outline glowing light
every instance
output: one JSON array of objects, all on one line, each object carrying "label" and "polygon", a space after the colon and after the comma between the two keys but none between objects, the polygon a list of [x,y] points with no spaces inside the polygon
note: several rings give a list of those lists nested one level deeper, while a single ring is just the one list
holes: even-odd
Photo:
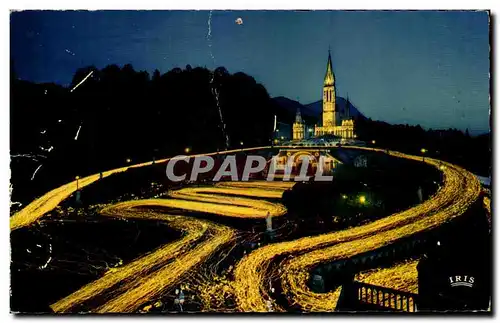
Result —
[{"label": "glowing light", "polygon": [[75,141],[78,140],[79,135],[82,125],[80,125],[78,129],[74,138]]},{"label": "glowing light", "polygon": [[343,200],[344,199],[347,199],[347,195],[343,194],[345,195],[342,195]]},{"label": "glowing light", "polygon": [[[123,202],[104,208],[100,213],[105,216],[146,219],[167,221],[172,228],[186,232],[180,240],[162,246],[154,251],[123,266],[110,269],[103,277],[86,285],[70,295],[50,306],[56,312],[68,312],[77,305],[85,302],[117,286],[120,282],[124,282],[124,286],[120,286],[125,292],[110,299],[94,311],[98,313],[114,313],[131,312],[137,309],[147,301],[159,296],[168,286],[172,286],[176,282],[193,267],[199,265],[217,250],[236,237],[234,230],[227,227],[203,220],[178,216],[174,216],[148,211],[145,207],[163,206],[172,207],[172,203],[178,200],[150,199],[152,200],[138,200]],[[295,183],[273,182],[240,182],[232,183],[228,182],[212,187],[182,189],[172,196],[190,199],[194,199],[198,196],[201,201],[209,192],[221,194],[219,202],[223,203],[225,194],[244,195],[255,195],[271,198],[280,197],[284,189],[290,188]],[[210,232],[208,240],[200,239]],[[193,244],[199,240],[203,240],[197,245]],[[210,203],[205,203],[207,208],[210,208]],[[182,208],[181,204],[173,207]],[[188,287],[181,285],[181,290]],[[161,269],[151,272],[154,268]]]},{"label": "glowing light", "polygon": [[38,171],[42,166],[44,164],[40,164],[35,170],[31,178],[31,180],[33,180],[35,176]]},{"label": "glowing light", "polygon": [[186,147],[184,150],[185,153],[189,153],[191,150],[191,148],[190,147]]},{"label": "glowing light", "polygon": [[424,148],[422,148],[421,151],[421,153],[425,153],[428,151]]},{"label": "glowing light", "polygon": [[362,195],[362,196],[359,197],[359,201],[362,205],[363,204],[366,202],[366,197]]},{"label": "glowing light", "polygon": [[[239,310],[247,312],[267,312],[266,301],[271,298],[263,284],[277,275],[281,278],[283,291],[289,302],[305,311],[332,311],[335,307],[340,294],[340,288],[328,293],[314,293],[309,288],[310,270],[319,264],[344,259],[394,243],[417,232],[428,230],[464,213],[480,194],[480,184],[473,175],[461,168],[447,163],[444,179],[444,184],[436,194],[423,203],[409,209],[361,226],[326,234],[267,245],[253,251],[242,259],[236,266],[234,274],[234,292]],[[422,161],[420,157],[380,149],[348,146],[347,148],[385,152],[392,156]],[[271,262],[278,256],[291,255],[300,254],[290,258],[280,265],[281,272],[277,274],[269,272]],[[439,161],[428,158],[424,162],[438,167]],[[275,312],[284,310],[273,302]]]},{"label": "glowing light", "polygon": [[[345,146],[354,149],[384,152],[391,156],[424,162],[443,171],[443,185],[432,197],[420,204],[408,209],[360,226],[324,234],[266,245],[247,253],[236,265],[230,277],[235,279],[230,281],[225,279],[212,284],[200,296],[205,309],[210,309],[212,302],[224,302],[224,297],[234,297],[238,311],[267,312],[271,307],[274,312],[284,311],[272,298],[268,284],[271,279],[280,280],[283,293],[289,303],[304,311],[333,311],[340,296],[340,287],[328,293],[314,293],[308,286],[311,269],[321,264],[346,259],[396,243],[419,232],[430,230],[463,214],[479,196],[482,187],[476,177],[462,168],[442,161],[373,148]],[[161,296],[166,289],[174,287],[184,275],[201,264],[234,237],[232,229],[199,219],[161,215],[146,211],[144,207],[157,205],[205,212],[225,216],[249,217],[266,213],[268,209],[279,210],[280,204],[238,196],[267,196],[273,198],[280,196],[279,191],[292,183],[276,182],[219,183],[214,187],[187,188],[170,193],[175,199],[131,201],[116,205],[104,210],[105,215],[125,217],[129,216],[168,221],[171,226],[192,226],[194,235],[206,235],[204,239],[196,238],[189,243],[184,240],[174,246],[175,241],[125,265],[114,268],[98,280],[83,287],[87,292],[76,295],[78,291],[67,297],[66,308],[62,312],[97,295],[101,295],[119,282],[123,283],[123,293],[113,294],[95,312],[131,312]],[[71,182],[56,189],[39,198],[11,217],[11,230],[30,224],[54,208],[75,190],[75,182]],[[387,287],[412,288],[415,275],[404,267],[412,264],[400,264],[393,267],[359,274],[356,279]],[[82,178],[82,188],[99,179],[99,174]],[[128,166],[104,173],[105,176],[125,171]],[[271,264],[277,259],[282,259],[278,269]],[[129,167],[147,166],[149,162]],[[145,268],[159,268],[156,272]],[[57,303],[51,307],[57,312]],[[203,223],[208,226],[203,232]],[[186,238],[190,234],[185,234],[181,240]],[[408,276],[402,276],[408,270]]]},{"label": "glowing light", "polygon": [[[101,211],[102,215],[114,217],[134,218],[167,221],[173,228],[186,233],[181,239],[165,245],[123,266],[111,269],[100,278],[90,283],[68,296],[50,306],[54,311],[60,313],[69,311],[75,306],[95,297],[123,282],[125,292],[108,300],[94,311],[98,313],[108,312],[133,312],[148,300],[159,296],[165,288],[172,285],[191,269],[202,262],[222,246],[235,238],[235,231],[227,227],[203,220],[188,218],[180,216],[173,216],[137,209],[137,207],[152,206],[164,206],[163,200],[141,200],[124,202],[106,208]],[[208,231],[212,231],[207,239],[195,246],[191,244],[201,239]],[[156,267],[161,269],[151,272]]]},{"label": "glowing light", "polygon": [[[52,211],[60,203],[65,199],[69,197],[77,190],[76,181],[73,181],[48,192],[42,196],[33,201],[24,208],[10,217],[10,229],[15,230],[28,225],[32,224],[48,212]],[[108,176],[126,171],[131,168],[137,168],[151,165],[153,162],[146,162],[134,165],[122,167],[102,172],[82,178],[78,186],[82,188]],[[270,146],[264,146],[260,147],[255,147],[230,150],[222,152],[215,152],[203,154],[193,155],[193,157],[200,156],[213,156],[223,154],[229,154],[244,151],[254,151],[271,148]],[[172,158],[165,158],[167,159],[157,160],[156,163],[163,163],[168,162]]]},{"label": "glowing light", "polygon": [[372,140],[372,144],[376,144],[376,140]]},{"label": "glowing light", "polygon": [[72,92],[83,83],[92,75],[94,71],[91,71],[88,75],[73,88],[69,91]]}]

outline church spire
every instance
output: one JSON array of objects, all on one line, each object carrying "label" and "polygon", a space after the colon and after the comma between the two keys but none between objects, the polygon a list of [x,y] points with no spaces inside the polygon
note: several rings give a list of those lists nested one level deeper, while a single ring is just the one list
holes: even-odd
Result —
[{"label": "church spire", "polygon": [[330,47],[329,49],[328,55],[327,68],[326,73],[324,81],[324,86],[330,86],[334,85],[334,75],[332,65],[331,54]]},{"label": "church spire", "polygon": [[350,117],[350,105],[349,96],[347,92],[346,99],[346,109],[345,113],[346,119],[349,119]]},{"label": "church spire", "polygon": [[300,108],[297,108],[296,117],[295,122],[298,123],[302,123],[302,119],[301,115]]}]

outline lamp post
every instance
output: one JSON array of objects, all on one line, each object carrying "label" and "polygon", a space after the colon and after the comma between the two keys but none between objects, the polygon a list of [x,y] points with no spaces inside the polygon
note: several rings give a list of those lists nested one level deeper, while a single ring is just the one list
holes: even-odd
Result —
[{"label": "lamp post", "polygon": [[81,202],[81,194],[79,190],[79,181],[80,177],[78,176],[75,177],[76,181],[76,194],[75,199],[78,206]]},{"label": "lamp post", "polygon": [[422,148],[421,151],[423,157],[423,161],[425,161],[425,153],[428,151],[424,148]]}]

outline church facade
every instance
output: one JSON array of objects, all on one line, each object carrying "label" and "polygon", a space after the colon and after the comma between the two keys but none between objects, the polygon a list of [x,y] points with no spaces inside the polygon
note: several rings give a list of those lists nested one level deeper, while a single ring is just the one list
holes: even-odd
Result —
[{"label": "church facade", "polygon": [[327,135],[332,135],[340,137],[344,139],[352,139],[356,137],[354,130],[354,120],[349,115],[349,101],[347,101],[347,107],[344,113],[340,114],[339,109],[336,103],[335,77],[333,71],[330,52],[329,51],[326,73],[323,86],[322,126],[315,126],[314,133],[316,137]]},{"label": "church facade", "polygon": [[292,139],[295,140],[300,140],[304,139],[305,133],[305,126],[301,116],[300,109],[297,109],[296,117],[292,127]]}]

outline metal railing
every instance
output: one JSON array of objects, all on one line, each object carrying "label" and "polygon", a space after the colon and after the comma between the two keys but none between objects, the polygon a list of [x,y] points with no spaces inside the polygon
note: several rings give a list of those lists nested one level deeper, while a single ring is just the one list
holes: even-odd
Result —
[{"label": "metal railing", "polygon": [[358,282],[353,282],[354,289],[357,290],[357,298],[359,302],[395,311],[410,312],[416,312],[417,308],[416,302],[418,294],[406,292],[384,287]]}]

